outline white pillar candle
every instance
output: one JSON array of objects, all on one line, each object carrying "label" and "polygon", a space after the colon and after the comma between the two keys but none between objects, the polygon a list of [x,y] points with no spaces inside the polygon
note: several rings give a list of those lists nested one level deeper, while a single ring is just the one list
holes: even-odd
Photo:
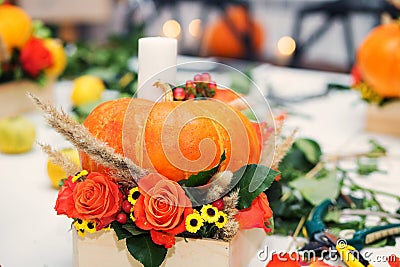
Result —
[{"label": "white pillar candle", "polygon": [[176,83],[177,46],[177,40],[173,38],[159,37],[147,37],[139,39],[138,48],[138,88],[137,97],[155,101],[160,101],[163,94],[163,92],[160,88],[156,88],[152,86],[156,81],[166,82],[172,84]]}]

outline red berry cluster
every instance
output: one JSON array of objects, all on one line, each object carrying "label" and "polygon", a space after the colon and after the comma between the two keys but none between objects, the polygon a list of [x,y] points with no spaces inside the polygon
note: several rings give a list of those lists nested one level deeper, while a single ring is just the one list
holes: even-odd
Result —
[{"label": "red berry cluster", "polygon": [[128,216],[132,211],[132,209],[133,205],[126,199],[128,194],[129,194],[129,190],[125,190],[124,194],[123,195],[124,199],[122,203],[121,209],[122,209],[120,213],[118,215],[117,213],[116,221],[121,224],[126,224]]},{"label": "red berry cluster", "polygon": [[217,87],[217,84],[211,80],[211,75],[208,73],[203,73],[201,74],[196,74],[192,80],[187,80],[185,86],[179,86],[174,88],[173,91],[174,100],[179,101],[183,101],[192,99],[197,98],[211,98],[215,95],[215,91]]},{"label": "red berry cluster", "polygon": [[212,204],[212,206],[216,207],[219,211],[223,211],[225,207],[225,205],[223,199],[219,199],[215,201]]}]

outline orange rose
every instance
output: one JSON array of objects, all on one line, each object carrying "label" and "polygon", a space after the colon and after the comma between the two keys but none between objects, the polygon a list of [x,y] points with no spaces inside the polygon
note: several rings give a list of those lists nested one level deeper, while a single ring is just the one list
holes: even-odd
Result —
[{"label": "orange rose", "polygon": [[112,222],[115,218],[120,209],[122,202],[122,194],[117,184],[113,183],[108,176],[95,172],[91,172],[83,182],[77,183],[73,191],[73,196],[77,218],[88,220],[95,220],[99,222],[97,228],[100,229]]},{"label": "orange rose", "polygon": [[175,244],[174,236],[185,231],[185,220],[187,216],[192,213],[191,203],[184,190],[177,183],[166,178],[159,174],[152,173],[147,176],[140,179],[139,182],[139,189],[141,194],[134,207],[134,213],[136,226],[144,230],[150,230],[151,237],[154,243],[170,248]]},{"label": "orange rose", "polygon": [[239,211],[235,218],[239,223],[240,229],[264,228],[267,233],[272,231],[271,229],[266,227],[269,225],[269,221],[273,214],[271,209],[269,205],[268,199],[264,192],[256,197],[253,201],[250,207],[245,209],[239,210]]}]

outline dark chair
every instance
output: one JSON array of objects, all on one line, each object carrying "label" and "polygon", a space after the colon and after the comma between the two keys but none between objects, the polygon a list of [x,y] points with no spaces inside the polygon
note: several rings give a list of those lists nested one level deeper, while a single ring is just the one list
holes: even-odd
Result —
[{"label": "dark chair", "polygon": [[[297,46],[289,64],[290,67],[301,67],[304,53],[324,35],[328,31],[334,20],[339,20],[343,25],[343,31],[347,56],[347,70],[350,70],[353,64],[355,54],[355,50],[350,20],[351,14],[363,14],[373,16],[374,20],[372,27],[380,24],[381,14],[385,12],[389,14],[393,17],[397,17],[400,15],[400,11],[388,3],[384,0],[337,0],[332,2],[322,3],[310,4],[297,11],[292,35],[296,42]],[[318,27],[306,38],[302,37],[303,21],[309,16],[315,15],[317,14],[323,14],[325,18],[324,22]]]}]

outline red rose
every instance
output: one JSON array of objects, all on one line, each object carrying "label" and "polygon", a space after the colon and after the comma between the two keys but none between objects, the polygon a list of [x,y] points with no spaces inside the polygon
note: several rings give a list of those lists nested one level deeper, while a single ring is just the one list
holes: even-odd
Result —
[{"label": "red rose", "polygon": [[77,218],[88,220],[95,220],[99,222],[97,228],[101,229],[113,221],[120,210],[122,202],[122,194],[117,184],[111,181],[109,177],[97,172],[93,172],[88,175],[88,177],[82,182],[77,183],[73,191],[74,206],[77,214]]},{"label": "red rose", "polygon": [[56,202],[55,209],[56,210],[58,215],[65,215],[70,218],[76,218],[77,216],[75,209],[73,197],[73,191],[75,187],[76,183],[72,183],[72,176],[70,176],[67,181],[65,181],[64,185],[60,188]]},{"label": "red rose", "polygon": [[269,204],[267,196],[263,193],[259,194],[253,201],[250,207],[245,209],[239,210],[239,211],[235,218],[239,223],[240,229],[264,228],[267,233],[272,231],[271,229],[266,227],[269,225],[269,220],[273,214]]},{"label": "red rose", "polygon": [[30,75],[34,77],[38,76],[40,72],[49,67],[53,65],[53,58],[51,52],[45,47],[44,43],[41,39],[35,38],[31,38],[21,49],[20,59],[22,66],[23,70]]},{"label": "red rose", "polygon": [[176,182],[169,180],[161,175],[153,173],[139,180],[139,189],[141,194],[134,207],[134,213],[136,226],[145,230],[150,230],[151,237],[154,243],[170,248],[175,244],[174,236],[185,231],[185,220],[187,216],[192,213],[191,203],[184,190]]}]

